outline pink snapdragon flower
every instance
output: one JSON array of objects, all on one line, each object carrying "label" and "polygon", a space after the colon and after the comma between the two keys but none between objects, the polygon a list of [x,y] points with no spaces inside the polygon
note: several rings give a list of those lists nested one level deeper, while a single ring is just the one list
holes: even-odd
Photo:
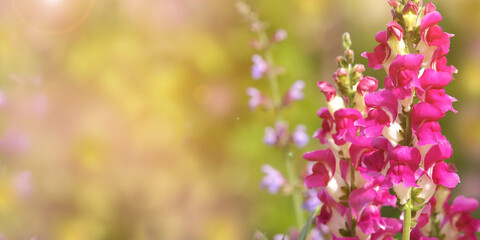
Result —
[{"label": "pink snapdragon flower", "polygon": [[[378,82],[372,78],[362,76],[362,67],[353,67],[353,52],[350,48],[351,42],[344,40],[345,57],[337,57],[338,68],[333,75],[335,86],[323,80],[317,83],[327,102],[328,108],[322,108],[316,113],[324,121],[314,135],[322,143],[328,145],[327,149],[304,153],[304,159],[315,162],[311,173],[304,178],[307,188],[318,188],[318,196],[323,204],[317,220],[319,224],[328,226],[334,239],[392,239],[403,227],[409,231],[413,221],[419,222],[411,235],[412,239],[477,239],[474,234],[480,231],[480,221],[472,219],[470,213],[478,205],[475,200],[459,197],[450,208],[447,201],[441,214],[435,205],[439,189],[456,187],[460,180],[453,164],[447,162],[452,155],[452,147],[442,132],[439,122],[449,111],[456,112],[452,105],[457,99],[448,95],[444,89],[453,79],[454,67],[447,64],[446,55],[449,51],[451,34],[445,33],[438,25],[442,18],[433,4],[416,1],[401,2],[394,0],[388,2],[392,7],[393,21],[387,24],[387,29],[378,33],[374,38],[379,44],[372,53],[365,52],[361,55],[369,60],[368,66],[377,69],[383,68],[387,74],[383,89],[377,90]],[[398,208],[405,213],[402,220],[383,217],[380,210],[387,205]],[[444,238],[433,227],[442,231]]]}]

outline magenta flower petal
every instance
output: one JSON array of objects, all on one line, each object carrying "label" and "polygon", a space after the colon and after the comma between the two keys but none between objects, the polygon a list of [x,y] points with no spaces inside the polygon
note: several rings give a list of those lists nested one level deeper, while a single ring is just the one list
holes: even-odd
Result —
[{"label": "magenta flower petal", "polygon": [[375,149],[371,147],[370,142],[371,144],[371,139],[366,137],[359,137],[356,142],[351,145],[349,149],[350,158],[352,162],[355,167],[359,165],[364,154],[374,151]]},{"label": "magenta flower petal", "polygon": [[473,198],[467,198],[463,196],[460,196],[456,197],[451,206],[449,210],[450,215],[451,214],[454,214],[462,212],[472,212],[476,209],[478,208],[479,204],[477,200]]},{"label": "magenta flower petal", "polygon": [[381,216],[380,210],[376,207],[372,205],[370,205],[365,208],[358,223],[358,225],[362,231],[366,234],[372,234],[376,232],[384,230],[386,228],[386,224],[384,220]]},{"label": "magenta flower petal", "polygon": [[404,35],[404,31],[401,25],[395,21],[392,21],[387,24],[387,39],[389,39],[393,36],[394,36],[399,40],[401,40],[402,39]]},{"label": "magenta flower petal", "polygon": [[426,170],[430,169],[433,165],[437,163],[446,159],[448,159],[452,156],[453,150],[449,142],[447,141],[442,143],[432,146],[425,156],[424,162],[424,166]]},{"label": "magenta flower petal", "polygon": [[351,108],[344,108],[337,110],[334,114],[335,124],[335,128],[337,132],[333,135],[334,142],[338,145],[342,145],[346,143],[346,141],[353,142],[356,137],[358,127],[354,125],[355,121],[362,118],[361,113],[357,109]]},{"label": "magenta flower petal", "polygon": [[395,165],[400,164],[408,166],[411,170],[413,172],[417,170],[419,166],[421,160],[421,156],[420,152],[417,148],[413,147],[403,146],[397,145],[397,147],[390,153],[389,157],[391,161],[396,161]]},{"label": "magenta flower petal", "polygon": [[429,2],[426,4],[425,5],[425,15],[426,15],[435,11],[436,11],[436,7],[433,3]]},{"label": "magenta flower petal", "polygon": [[380,108],[386,112],[389,116],[391,122],[395,121],[396,117],[398,113],[398,101],[394,94],[390,91],[386,90],[381,90],[374,93],[368,94],[365,98],[365,103],[367,107],[374,108]]},{"label": "magenta flower petal", "polygon": [[367,76],[361,79],[357,87],[357,92],[363,95],[365,95],[366,92],[371,93],[375,92],[378,87],[378,83],[377,79],[374,78],[369,76]]},{"label": "magenta flower petal", "polygon": [[436,121],[429,121],[424,123],[417,129],[415,131],[418,141],[417,145],[422,146],[428,144],[435,144],[440,143],[446,141],[446,137],[441,134],[441,128],[440,124]]},{"label": "magenta flower petal", "polygon": [[438,57],[433,57],[432,63],[431,64],[431,68],[436,70],[439,71],[446,72],[450,74],[456,73],[457,71],[457,69],[453,66],[447,66],[447,60],[445,56],[442,56]]},{"label": "magenta flower petal", "polygon": [[455,172],[453,165],[449,165],[442,161],[434,165],[432,179],[435,184],[439,185],[439,184],[444,186],[448,188],[453,188],[457,185],[459,181],[459,177]]},{"label": "magenta flower petal", "polygon": [[456,98],[450,96],[446,94],[444,89],[429,89],[425,94],[423,98],[424,101],[437,106],[438,107],[439,107],[444,114],[449,110],[455,113],[457,113],[457,112],[453,107],[452,103],[458,100],[454,99]]},{"label": "magenta flower petal", "polygon": [[357,189],[356,189],[350,193],[349,203],[351,207],[354,218],[358,220],[358,219],[362,212],[365,208],[367,206],[373,202],[376,196],[376,191],[372,189],[368,189],[361,188]]},{"label": "magenta flower petal", "polygon": [[312,174],[308,175],[305,179],[305,183],[308,188],[326,186],[335,173],[336,163],[336,159],[331,149],[327,149],[325,150],[319,150],[305,153],[303,156],[306,160],[310,161],[314,161],[318,162],[312,167]]},{"label": "magenta flower petal", "polygon": [[317,82],[317,84],[320,89],[323,94],[324,92],[325,98],[326,96],[327,101],[329,101],[337,95],[335,94],[337,94],[335,89],[331,83],[326,81],[321,81]]},{"label": "magenta flower petal", "polygon": [[412,128],[413,130],[417,130],[424,122],[429,121],[436,121],[444,117],[444,115],[441,110],[441,109],[434,105],[425,102],[421,102],[413,106],[411,114],[411,118]]},{"label": "magenta flower petal", "polygon": [[418,187],[418,186],[415,182],[415,178],[414,173],[408,166],[404,165],[399,165],[395,166],[391,166],[388,172],[387,173],[387,179],[392,183],[396,185],[398,185],[403,182],[404,187],[410,187],[415,186],[413,187]]},{"label": "magenta flower petal", "polygon": [[426,69],[423,73],[421,77],[419,79],[421,86],[424,90],[427,90],[431,88],[442,88],[446,86],[450,83],[453,78],[454,77],[450,74],[445,72],[437,71],[436,71],[432,69]]},{"label": "magenta flower petal", "polygon": [[440,13],[436,11],[426,14],[421,20],[420,27],[420,28],[421,33],[424,33],[426,29],[427,29],[439,23],[442,19],[442,17]]},{"label": "magenta flower petal", "polygon": [[323,119],[322,126],[322,128],[318,129],[315,133],[313,137],[318,138],[321,143],[326,144],[327,142],[328,141],[324,138],[329,134],[330,134],[333,129],[334,125],[334,120],[328,109],[329,108],[320,108],[317,112],[318,116]]},{"label": "magenta flower petal", "polygon": [[448,54],[450,46],[450,38],[454,36],[454,35],[443,32],[442,28],[439,26],[432,26],[423,37],[422,40],[430,46],[435,46],[439,47],[435,50],[434,57],[438,59],[438,56],[443,56],[447,54]]},{"label": "magenta flower petal", "polygon": [[374,48],[374,52],[372,53],[365,52],[361,54],[362,57],[367,58],[369,63],[367,67],[372,67],[376,70],[380,69],[384,66],[381,65],[389,58],[391,54],[391,50],[387,42],[387,31],[381,31],[377,33],[375,37],[376,41],[380,43],[380,45],[379,45]]},{"label": "magenta flower petal", "polygon": [[389,68],[389,77],[386,78],[385,87],[386,89],[390,90],[401,100],[411,96],[411,88],[418,80],[418,72],[420,68],[423,61],[423,55],[419,54],[408,54],[406,55],[398,55],[395,59],[391,64]]},{"label": "magenta flower petal", "polygon": [[376,232],[372,234],[371,239],[374,240],[394,240],[393,236],[399,232],[402,228],[403,226],[401,221],[397,219],[389,218],[384,218],[385,225],[385,229]]}]

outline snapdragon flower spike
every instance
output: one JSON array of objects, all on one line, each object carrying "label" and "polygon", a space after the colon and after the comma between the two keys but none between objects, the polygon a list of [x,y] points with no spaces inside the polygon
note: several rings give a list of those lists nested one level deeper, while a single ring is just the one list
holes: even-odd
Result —
[{"label": "snapdragon flower spike", "polygon": [[265,175],[262,180],[260,184],[261,188],[266,189],[272,194],[276,194],[286,183],[285,179],[279,171],[274,168],[271,165],[265,164],[261,167],[262,171]]}]

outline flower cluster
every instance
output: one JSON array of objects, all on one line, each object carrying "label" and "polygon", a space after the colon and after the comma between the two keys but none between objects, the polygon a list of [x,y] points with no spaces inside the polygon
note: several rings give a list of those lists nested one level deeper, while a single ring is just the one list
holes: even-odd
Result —
[{"label": "flower cluster", "polygon": [[[439,121],[449,111],[456,112],[451,104],[457,100],[446,93],[444,88],[452,80],[455,67],[447,65],[446,55],[449,51],[451,34],[444,32],[438,24],[443,18],[432,3],[423,4],[421,0],[407,2],[394,0],[387,0],[392,7],[393,20],[387,24],[387,29],[376,34],[375,39],[379,44],[372,53],[366,52],[361,55],[369,61],[368,66],[374,69],[384,69],[387,75],[384,83],[385,89],[377,89],[378,83],[376,79],[363,75],[364,65],[354,65],[354,56],[348,34],[343,39],[345,55],[337,58],[338,70],[333,74],[334,84],[319,81],[318,86],[325,96],[329,107],[319,109],[318,115],[323,121],[322,126],[314,135],[321,143],[329,145],[327,149],[305,153],[304,158],[315,163],[310,174],[304,179],[307,188],[318,188],[318,198],[323,204],[317,219],[319,224],[328,226],[334,239],[391,239],[403,229],[403,239],[476,239],[475,233],[480,231],[480,225],[477,220],[473,221],[470,214],[478,205],[477,200],[458,197],[450,207],[445,197],[441,199],[432,197],[443,189],[453,189],[460,180],[453,165],[444,161],[452,156],[452,148],[446,137],[442,135]],[[403,220],[383,217],[380,210],[385,206],[391,206],[403,212]]]},{"label": "flower cluster", "polygon": [[[294,210],[297,228],[291,229],[288,234],[276,234],[273,239],[297,239],[305,220],[303,215],[304,209],[313,212],[319,206],[320,202],[316,197],[317,193],[316,189],[307,190],[301,183],[300,173],[295,170],[295,161],[294,147],[299,148],[305,147],[310,142],[310,137],[306,131],[306,126],[302,124],[297,125],[294,129],[289,130],[289,123],[282,116],[283,110],[304,98],[303,90],[305,87],[305,82],[301,80],[294,81],[290,88],[281,96],[280,88],[278,82],[278,78],[283,71],[283,69],[275,64],[273,60],[272,48],[278,43],[287,38],[287,32],[282,29],[278,30],[271,35],[267,34],[267,24],[259,20],[257,13],[251,10],[249,6],[242,2],[239,2],[237,7],[241,15],[246,19],[250,26],[250,30],[258,36],[251,43],[252,47],[259,52],[252,56],[251,76],[253,80],[264,80],[269,82],[271,94],[266,94],[257,88],[249,87],[246,92],[249,97],[248,106],[250,110],[261,109],[273,113],[275,119],[273,125],[265,127],[265,133],[263,139],[265,144],[278,148],[284,155],[286,166],[287,177],[284,177],[281,172],[270,165],[266,164],[262,165],[262,171],[265,175],[261,181],[260,185],[263,189],[267,189],[272,195],[281,192],[292,196]],[[308,236],[310,240],[322,239],[322,233],[317,229],[313,229]],[[267,239],[258,231],[253,238],[258,239]],[[312,164],[308,166],[305,172],[311,171]]]}]

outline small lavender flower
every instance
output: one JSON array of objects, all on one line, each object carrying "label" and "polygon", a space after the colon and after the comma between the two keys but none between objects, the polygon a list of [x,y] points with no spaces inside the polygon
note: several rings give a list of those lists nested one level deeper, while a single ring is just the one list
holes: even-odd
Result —
[{"label": "small lavender flower", "polygon": [[273,240],[290,240],[290,237],[284,234],[276,234],[275,236],[274,234]]},{"label": "small lavender flower", "polygon": [[266,189],[272,194],[276,194],[280,189],[286,182],[284,178],[281,173],[270,165],[267,164],[263,164],[261,170],[266,174],[263,178],[261,182],[261,188]]},{"label": "small lavender flower", "polygon": [[297,147],[301,148],[308,144],[310,137],[306,132],[306,128],[305,125],[301,124],[295,128],[295,129],[292,135],[292,138],[295,143],[297,146]]},{"label": "small lavender flower", "polygon": [[247,95],[250,96],[250,99],[248,103],[249,109],[253,111],[255,108],[260,107],[264,107],[268,109],[272,107],[272,103],[270,99],[264,95],[263,95],[261,91],[253,87],[249,87],[246,91]]},{"label": "small lavender flower", "polygon": [[311,212],[315,211],[315,210],[321,203],[317,196],[317,191],[314,189],[309,189],[306,193],[306,198],[303,205],[303,208]]},{"label": "small lavender flower", "polygon": [[294,82],[289,90],[286,94],[283,101],[284,105],[287,105],[295,101],[303,100],[304,96],[303,90],[305,86],[305,82],[302,80],[298,80]]},{"label": "small lavender flower", "polygon": [[251,74],[253,79],[256,80],[260,79],[266,73],[268,69],[268,65],[265,61],[260,55],[256,54],[252,56],[253,65],[251,69]]},{"label": "small lavender flower", "polygon": [[262,93],[257,89],[253,87],[249,87],[246,91],[247,95],[251,96],[250,97],[250,99],[248,103],[249,109],[252,110],[259,106],[262,101]]},{"label": "small lavender flower", "polygon": [[271,145],[277,145],[283,146],[288,140],[288,124],[280,121],[275,124],[275,128],[270,127],[266,127],[265,130],[265,134],[263,138],[263,140],[266,144]]},{"label": "small lavender flower", "polygon": [[274,42],[278,42],[282,41],[286,39],[288,35],[286,30],[282,29],[280,29],[276,31],[272,38],[273,43]]},{"label": "small lavender flower", "polygon": [[263,138],[264,143],[269,144],[267,145],[272,145],[272,146],[276,144],[277,140],[277,136],[276,132],[274,128],[268,126],[268,127],[265,128],[265,134]]},{"label": "small lavender flower", "polygon": [[310,239],[313,240],[322,240],[324,239],[322,235],[322,232],[319,230],[315,228],[311,230],[310,235]]}]

